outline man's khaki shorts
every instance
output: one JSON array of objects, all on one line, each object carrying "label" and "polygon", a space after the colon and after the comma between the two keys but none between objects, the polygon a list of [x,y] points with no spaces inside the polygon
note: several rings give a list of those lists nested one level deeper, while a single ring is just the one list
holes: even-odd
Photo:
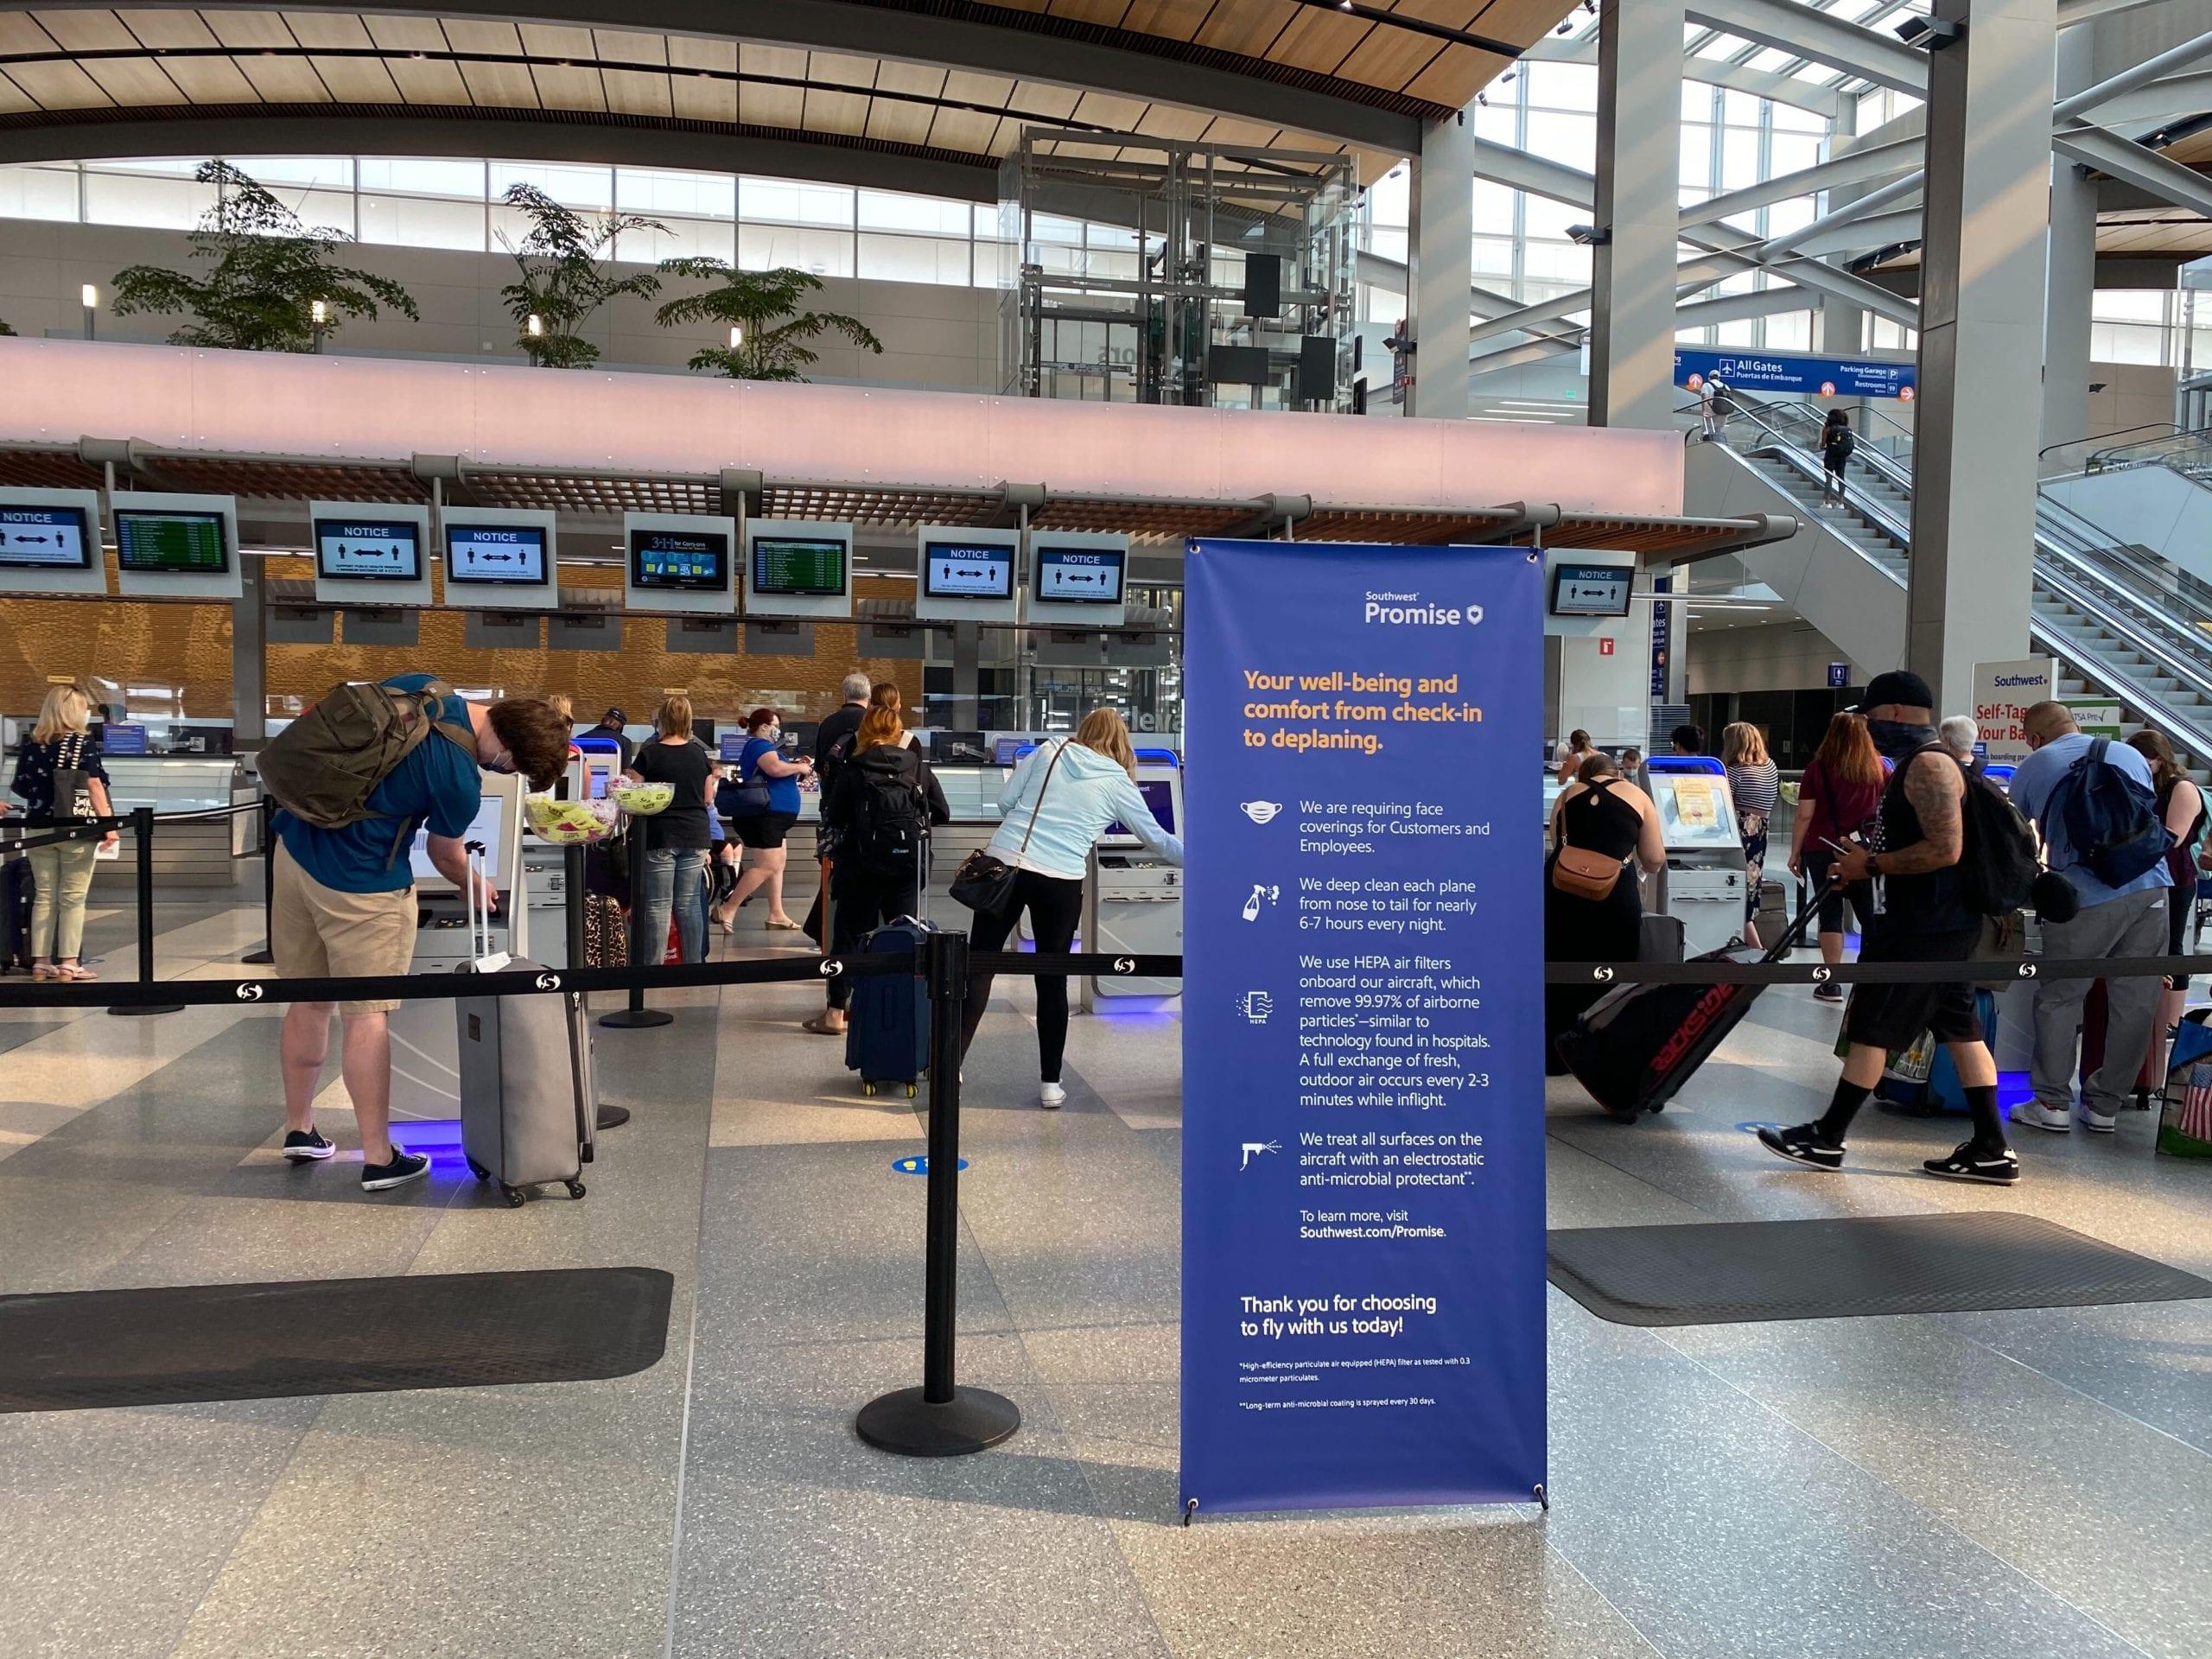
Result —
[{"label": "man's khaki shorts", "polygon": [[[417,906],[413,889],[356,894],[327,888],[306,874],[279,840],[276,846],[270,942],[277,974],[285,978],[303,978],[403,976],[410,970],[416,941]],[[339,1009],[344,1015],[389,1011],[400,1006],[398,999],[342,1001]]]}]

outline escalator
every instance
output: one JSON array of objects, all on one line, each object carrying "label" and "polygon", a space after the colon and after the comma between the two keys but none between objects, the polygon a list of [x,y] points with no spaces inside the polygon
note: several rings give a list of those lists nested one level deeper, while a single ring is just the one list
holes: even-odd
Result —
[{"label": "escalator", "polygon": [[[1877,430],[1863,432],[1846,470],[1843,505],[1823,506],[1817,437],[1823,413],[1812,408],[1766,403],[1738,392],[1726,443],[1692,445],[1690,471],[1694,494],[1717,492],[1731,498],[1730,512],[1745,509],[1745,491],[1761,489],[1780,499],[1767,509],[1792,511],[1811,522],[1796,543],[1745,556],[1745,565],[1858,661],[1878,667],[1903,659],[1911,514],[1910,435],[1874,412]],[[2212,584],[2139,545],[2121,542],[2047,490],[2038,496],[2031,620],[2032,644],[2061,663],[2060,696],[2100,696],[2120,703],[2128,729],[2146,723],[2165,733],[2201,777],[2212,766]]]}]

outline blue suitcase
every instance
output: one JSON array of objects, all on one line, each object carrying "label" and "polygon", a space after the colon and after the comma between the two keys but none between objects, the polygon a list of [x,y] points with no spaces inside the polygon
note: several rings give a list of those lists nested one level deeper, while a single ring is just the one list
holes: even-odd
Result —
[{"label": "blue suitcase", "polygon": [[[848,1015],[846,1065],[860,1073],[864,1094],[874,1096],[883,1086],[903,1085],[909,1098],[917,1094],[918,1081],[927,1070],[931,1039],[931,1017],[926,981],[918,971],[912,975],[893,974],[855,979]],[[938,931],[927,922],[904,918],[872,931],[861,944],[861,955],[926,950],[928,938]]]}]

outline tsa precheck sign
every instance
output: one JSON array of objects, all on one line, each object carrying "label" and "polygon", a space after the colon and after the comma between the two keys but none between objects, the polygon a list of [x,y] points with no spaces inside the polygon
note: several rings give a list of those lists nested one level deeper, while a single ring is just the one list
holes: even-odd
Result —
[{"label": "tsa precheck sign", "polygon": [[1181,1493],[1185,1512],[1532,1500],[1545,1483],[1541,834],[1540,780],[1543,566],[1524,549],[1437,549],[1209,541],[1192,543],[1186,567],[1186,810]]}]

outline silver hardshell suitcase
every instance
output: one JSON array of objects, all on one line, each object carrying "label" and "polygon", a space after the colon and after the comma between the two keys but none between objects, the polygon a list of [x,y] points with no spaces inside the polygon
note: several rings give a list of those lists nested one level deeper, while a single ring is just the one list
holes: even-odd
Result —
[{"label": "silver hardshell suitcase", "polygon": [[[511,1206],[523,1204],[527,1188],[557,1180],[577,1199],[586,1195],[581,1166],[593,1159],[596,1106],[589,1027],[576,993],[564,992],[457,999],[460,1096],[463,1151],[480,1184],[496,1179]],[[536,962],[493,953],[488,912],[479,918],[473,882],[467,900],[477,944],[476,971],[550,971]],[[480,868],[472,856],[471,875]]]}]

